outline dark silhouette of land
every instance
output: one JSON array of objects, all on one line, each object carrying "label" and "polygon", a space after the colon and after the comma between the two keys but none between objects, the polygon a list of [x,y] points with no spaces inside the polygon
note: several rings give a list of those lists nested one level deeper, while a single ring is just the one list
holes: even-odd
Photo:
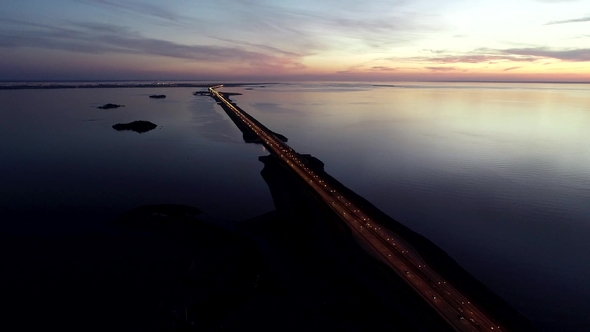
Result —
[{"label": "dark silhouette of land", "polygon": [[115,104],[109,103],[108,103],[98,107],[100,109],[116,109],[114,108],[124,107],[124,105]]},{"label": "dark silhouette of land", "polygon": [[128,130],[130,131],[134,131],[138,133],[144,133],[154,129],[158,126],[157,125],[148,121],[142,120],[138,120],[140,121],[135,121],[128,123],[122,124],[124,123],[119,123],[112,126],[114,130],[120,131],[124,131]]},{"label": "dark silhouette of land", "polygon": [[156,99],[162,99],[166,98],[166,95],[162,95],[164,94],[160,95],[150,95],[149,98]]},{"label": "dark silhouette of land", "polygon": [[197,91],[193,92],[193,95],[199,95],[206,96],[210,95],[210,92],[207,90],[203,90],[205,91]]},{"label": "dark silhouette of land", "polygon": [[[0,90],[11,90],[34,89],[80,89],[103,88],[136,88],[189,87],[199,87],[206,88],[220,84],[222,83],[208,82],[201,83],[197,82],[185,82],[165,81],[163,82],[41,82],[35,83],[23,82],[19,82],[7,84],[0,84]],[[251,86],[253,83],[224,83],[225,87]],[[263,84],[271,85],[276,83],[269,82]]]}]

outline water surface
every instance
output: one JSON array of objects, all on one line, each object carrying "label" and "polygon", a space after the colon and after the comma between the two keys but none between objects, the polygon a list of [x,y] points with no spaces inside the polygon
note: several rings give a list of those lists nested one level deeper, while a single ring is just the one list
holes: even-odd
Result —
[{"label": "water surface", "polygon": [[272,129],[288,136],[293,147],[299,152],[310,153],[324,161],[328,172],[391,216],[438,244],[467,269],[545,330],[587,330],[590,326],[590,300],[590,194],[590,86],[580,84],[413,83],[401,83],[391,87],[380,87],[369,84],[326,84],[267,85],[234,98],[238,104]]},{"label": "water surface", "polygon": [[[242,220],[273,210],[271,197],[259,174],[262,166],[256,157],[266,154],[262,147],[243,143],[240,132],[211,98],[204,96],[192,96],[194,89],[184,88],[132,88],[98,89],[29,90],[0,91],[3,107],[0,111],[0,149],[3,161],[0,165],[4,185],[0,186],[0,206],[6,217],[0,226],[5,230],[43,233],[93,229],[116,217],[127,210],[140,205],[173,203],[191,205],[219,218]],[[158,125],[157,129],[141,134],[129,131],[118,132],[111,128],[112,124],[132,122],[136,120],[148,120]],[[96,107],[107,103],[124,104],[123,108],[104,110]],[[147,97],[154,93],[167,95],[167,99],[155,100]]]},{"label": "water surface", "polygon": [[[221,89],[245,94],[231,98],[269,128],[288,137],[290,145],[300,153],[310,153],[326,163],[326,171],[391,216],[435,242],[484,283],[546,331],[590,331],[590,205],[590,84],[400,83],[387,87],[364,83],[300,83]],[[192,96],[193,88],[89,89],[27,90],[0,90],[0,145],[2,184],[0,188],[1,231],[33,233],[93,231],[127,210],[143,204],[171,203],[193,205],[218,218],[241,220],[273,210],[269,191],[259,173],[263,166],[256,158],[267,153],[262,146],[243,143],[241,134],[211,97]],[[147,120],[159,125],[155,130],[142,134],[112,130],[113,123]],[[101,110],[96,106],[109,103],[125,104],[125,108]],[[167,94],[164,100],[148,99],[149,94]]]}]

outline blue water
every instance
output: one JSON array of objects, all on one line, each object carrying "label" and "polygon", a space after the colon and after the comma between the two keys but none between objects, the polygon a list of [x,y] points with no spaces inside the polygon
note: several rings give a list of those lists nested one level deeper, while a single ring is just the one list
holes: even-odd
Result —
[{"label": "blue water", "polygon": [[[394,218],[438,244],[469,271],[531,319],[541,330],[581,331],[590,330],[590,226],[590,84],[395,83],[393,87],[374,86],[368,83],[299,83],[222,89],[243,94],[232,99],[272,130],[288,136],[290,145],[300,153],[309,153],[324,161],[328,172]],[[241,220],[273,210],[270,193],[259,173],[263,166],[256,158],[267,153],[260,145],[244,144],[239,131],[210,97],[193,96],[190,88],[121,88],[117,89],[0,90],[0,145],[2,184],[0,188],[0,211],[5,217],[0,225],[1,231],[33,233],[91,231],[126,210],[143,204],[174,203],[193,205],[218,218]],[[118,132],[110,128],[114,123],[148,119],[159,127],[147,133]],[[100,110],[95,107],[108,102],[127,105],[120,109]],[[149,94],[167,94],[164,100],[148,99]],[[58,223],[46,215],[61,217]]]},{"label": "blue water", "polygon": [[[0,227],[13,232],[40,232],[87,231],[103,225],[105,219],[114,219],[123,212],[137,206],[148,204],[171,203],[193,205],[213,216],[231,220],[242,220],[273,210],[273,205],[267,188],[259,174],[262,165],[256,158],[264,154],[260,146],[243,144],[241,133],[209,97],[192,95],[193,89],[178,88],[160,89],[123,89],[38,90],[0,91],[0,99],[4,107],[0,111],[0,150],[3,157],[0,166],[0,174],[4,174],[0,191],[1,208],[19,223],[4,222]],[[111,128],[113,124],[130,122],[135,120],[148,120],[158,125],[155,130],[141,134],[128,131],[118,132]],[[109,102],[126,105],[122,108],[103,110],[96,107]],[[147,98],[152,93],[167,94],[167,99],[157,100]],[[46,221],[46,213],[62,220],[62,224]]]}]

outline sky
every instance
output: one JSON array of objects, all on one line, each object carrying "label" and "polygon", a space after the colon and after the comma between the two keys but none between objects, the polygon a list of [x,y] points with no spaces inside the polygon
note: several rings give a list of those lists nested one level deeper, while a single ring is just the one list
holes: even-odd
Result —
[{"label": "sky", "polygon": [[318,80],[341,81],[473,80],[496,81],[590,81],[590,0],[279,0],[170,0],[162,1],[142,0],[0,0],[0,81],[53,80],[192,80],[271,81]]}]

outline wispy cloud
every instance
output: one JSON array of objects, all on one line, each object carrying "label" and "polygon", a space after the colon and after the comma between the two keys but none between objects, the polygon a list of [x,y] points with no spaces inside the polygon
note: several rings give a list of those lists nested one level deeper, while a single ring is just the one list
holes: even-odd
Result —
[{"label": "wispy cloud", "polygon": [[[192,3],[171,2],[169,6],[153,1],[129,0],[70,0],[76,3],[76,9],[87,15],[76,18],[66,12],[61,16],[39,21],[50,22],[43,26],[25,22],[7,27],[0,22],[0,46],[20,48],[64,50],[73,52],[111,55],[116,54],[141,54],[147,56],[161,56],[205,63],[231,63],[235,67],[249,66],[271,70],[278,68],[303,68],[302,61],[305,57],[322,54],[365,54],[369,52],[388,52],[397,45],[409,43],[441,29],[438,19],[422,12],[412,11],[413,6],[406,0],[378,0],[367,2],[359,2],[355,0],[329,0],[318,2],[301,3],[252,0],[220,0]],[[382,63],[365,63],[361,66],[366,69]],[[376,71],[392,71],[391,67],[370,69]],[[104,23],[119,19],[120,24]],[[165,27],[161,29],[153,27],[154,23]],[[440,55],[436,49],[432,53]]]},{"label": "wispy cloud", "polygon": [[455,67],[431,66],[426,66],[428,67],[423,67],[432,71],[443,72],[454,71],[459,70]]},{"label": "wispy cloud", "polygon": [[553,25],[560,24],[573,23],[586,22],[590,22],[590,16],[588,16],[586,17],[579,18],[573,19],[564,20],[552,21],[545,24],[546,25]]},{"label": "wispy cloud", "polygon": [[572,2],[576,2],[580,0],[536,0],[537,2],[548,3],[555,3],[560,4],[558,3]]},{"label": "wispy cloud", "polygon": [[436,54],[441,54],[446,52],[446,50],[444,49],[437,50],[435,49],[427,49],[429,50],[425,50],[425,51]]},{"label": "wispy cloud", "polygon": [[537,59],[535,57],[531,57],[516,55],[505,55],[483,54],[466,54],[462,55],[458,55],[441,57],[435,57],[429,58],[429,61],[435,63],[445,63],[443,64],[452,63],[495,63],[503,61],[528,62],[534,61]]},{"label": "wispy cloud", "polygon": [[254,43],[235,39],[229,38],[223,38],[211,37],[214,39],[222,41],[227,42],[234,45],[240,45],[258,49],[269,52],[275,54],[280,54],[285,56],[294,57],[301,57],[313,54],[313,52],[311,51],[303,53],[298,53],[271,46],[272,45],[266,45],[258,43]]},{"label": "wispy cloud", "polygon": [[[437,70],[437,68],[454,68],[452,67],[440,67],[437,65],[458,64],[496,64],[516,62],[521,63],[530,63],[548,59],[554,59],[571,62],[583,62],[590,61],[590,48],[570,49],[552,49],[544,47],[532,47],[530,48],[521,48],[499,49],[481,48],[461,54],[446,55],[442,56],[435,54],[428,56],[406,57],[392,57],[385,59],[397,62],[409,62],[432,66],[427,68],[433,70]],[[505,70],[513,70],[521,67],[513,66]]]},{"label": "wispy cloud", "polygon": [[[315,49],[348,49],[355,46],[349,40],[356,40],[360,44],[374,48],[381,48],[394,44],[404,43],[416,40],[424,31],[436,31],[436,19],[424,20],[424,15],[403,11],[401,5],[404,1],[366,2],[362,3],[349,1],[343,2],[335,2],[332,8],[320,11],[318,8],[290,7],[279,2],[267,2],[263,4],[257,2],[255,7],[250,1],[237,1],[242,7],[231,9],[239,13],[239,22],[246,22],[242,28],[264,36],[258,38],[272,39],[276,44],[285,43],[309,44]],[[329,6],[323,2],[318,2],[318,6]]]},{"label": "wispy cloud", "polygon": [[76,2],[94,6],[98,6],[119,11],[123,11],[130,14],[145,16],[159,19],[160,20],[178,24],[190,22],[191,18],[170,10],[164,6],[160,6],[144,2],[140,2],[120,0],[116,1],[108,0],[73,0]]},{"label": "wispy cloud", "polygon": [[523,67],[519,66],[515,66],[517,67],[510,67],[503,70],[504,71],[508,71],[515,70]]},{"label": "wispy cloud", "polygon": [[401,58],[397,57],[393,58],[388,58],[388,60],[420,63],[441,64],[463,64],[467,63],[470,64],[485,63],[490,64],[504,62],[533,62],[539,59],[533,56],[505,54],[501,54],[496,50],[486,50],[480,49],[464,54],[459,54],[444,56],[425,56]]},{"label": "wispy cloud", "polygon": [[536,47],[534,48],[516,48],[501,50],[499,52],[512,55],[529,56],[540,58],[552,58],[561,60],[566,61],[577,62],[581,62],[590,61],[590,48],[568,49],[552,49],[544,47]]},{"label": "wispy cloud", "polygon": [[229,47],[206,45],[187,45],[164,40],[146,37],[126,27],[100,23],[71,23],[66,26],[52,26],[19,22],[23,29],[4,29],[0,34],[0,46],[16,48],[21,47],[53,49],[84,53],[101,54],[111,53],[130,54],[143,54],[214,63],[223,62],[231,62],[244,63],[257,67],[271,68],[275,67],[294,68],[301,68],[298,55],[275,52],[256,52],[237,47]]},{"label": "wispy cloud", "polygon": [[372,71],[387,72],[396,71],[400,68],[396,67],[382,66],[374,66],[370,68]]}]

